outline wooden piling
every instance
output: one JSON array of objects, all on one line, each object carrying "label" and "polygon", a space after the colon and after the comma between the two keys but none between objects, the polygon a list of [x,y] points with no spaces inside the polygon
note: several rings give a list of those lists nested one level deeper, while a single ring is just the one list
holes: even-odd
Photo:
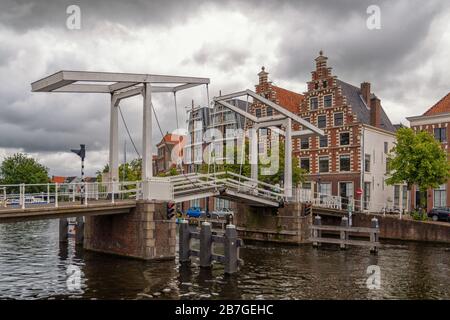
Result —
[{"label": "wooden piling", "polygon": [[84,217],[82,216],[76,218],[76,222],[75,241],[76,245],[83,245],[84,237]]},{"label": "wooden piling", "polygon": [[60,218],[59,221],[59,241],[62,242],[67,242],[68,240],[68,219],[66,218]]},{"label": "wooden piling", "polygon": [[231,274],[237,272],[238,268],[238,242],[236,226],[232,224],[227,224],[226,228],[224,240],[224,254],[225,258],[224,267],[224,273]]},{"label": "wooden piling", "polygon": [[[313,238],[316,239],[321,238],[321,230],[315,229],[313,229]],[[323,223],[321,223],[321,218],[318,214],[317,216],[315,216],[313,224],[317,226],[319,226]],[[318,247],[320,246],[320,242],[316,241],[313,242],[313,247]]]},{"label": "wooden piling", "polygon": [[[376,243],[378,243],[379,239],[379,232],[374,232],[370,233],[370,240],[373,245],[371,246],[370,251],[371,253],[376,254],[377,254],[378,250]],[[371,227],[378,231],[379,228],[378,219],[375,217],[371,219]]]},{"label": "wooden piling", "polygon": [[[348,239],[348,231],[346,230],[341,230],[340,233],[340,239],[343,240],[340,244],[340,249],[343,250],[347,249],[347,245],[346,242]],[[343,218],[342,216],[341,225],[343,227],[349,227],[349,220],[345,215]]]},{"label": "wooden piling", "polygon": [[207,267],[205,268],[211,267],[212,257],[212,235],[211,224],[208,222],[204,222],[201,224],[200,235],[200,267]]},{"label": "wooden piling", "polygon": [[189,224],[187,220],[183,219],[182,219],[179,225],[179,262],[183,264],[183,263],[187,263],[190,262],[190,237]]}]

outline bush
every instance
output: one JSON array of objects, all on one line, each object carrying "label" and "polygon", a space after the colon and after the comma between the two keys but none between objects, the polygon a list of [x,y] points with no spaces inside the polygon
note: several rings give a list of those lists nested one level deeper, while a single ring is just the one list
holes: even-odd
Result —
[{"label": "bush", "polygon": [[415,210],[411,212],[411,215],[414,220],[423,221],[429,220],[428,219],[426,212],[423,210]]}]

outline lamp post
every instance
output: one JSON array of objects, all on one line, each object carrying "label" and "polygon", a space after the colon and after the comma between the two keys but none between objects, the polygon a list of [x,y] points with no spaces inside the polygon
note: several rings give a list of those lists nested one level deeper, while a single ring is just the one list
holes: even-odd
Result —
[{"label": "lamp post", "polygon": [[76,153],[81,159],[81,182],[82,182],[80,190],[81,194],[81,204],[84,204],[85,196],[84,197],[85,192],[85,188],[84,169],[84,162],[86,150],[85,149],[85,144],[80,144],[80,149],[71,149],[71,152]]}]

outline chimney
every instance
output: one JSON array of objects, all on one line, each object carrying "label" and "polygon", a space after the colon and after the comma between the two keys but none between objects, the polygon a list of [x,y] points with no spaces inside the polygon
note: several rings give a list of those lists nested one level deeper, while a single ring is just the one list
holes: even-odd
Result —
[{"label": "chimney", "polygon": [[268,82],[268,72],[265,71],[265,67],[263,65],[261,69],[262,70],[258,73],[259,79],[259,83],[260,85]]},{"label": "chimney", "polygon": [[381,127],[381,106],[380,101],[381,100],[376,97],[374,97],[370,99],[370,125],[371,125],[375,127]]},{"label": "chimney", "polygon": [[369,82],[363,82],[360,87],[361,91],[361,96],[362,94],[363,99],[368,107],[370,106],[370,97],[371,95],[370,90],[370,86],[371,86]]}]

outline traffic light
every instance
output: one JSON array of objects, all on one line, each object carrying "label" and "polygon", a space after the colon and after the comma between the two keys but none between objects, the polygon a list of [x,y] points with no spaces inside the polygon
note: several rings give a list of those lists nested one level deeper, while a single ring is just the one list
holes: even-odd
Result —
[{"label": "traffic light", "polygon": [[167,205],[167,219],[170,220],[174,215],[175,217],[175,212],[176,208],[175,207],[175,203],[173,202],[168,202]]},{"label": "traffic light", "polygon": [[304,206],[304,216],[306,216],[312,213],[312,204],[310,203],[306,203]]}]

